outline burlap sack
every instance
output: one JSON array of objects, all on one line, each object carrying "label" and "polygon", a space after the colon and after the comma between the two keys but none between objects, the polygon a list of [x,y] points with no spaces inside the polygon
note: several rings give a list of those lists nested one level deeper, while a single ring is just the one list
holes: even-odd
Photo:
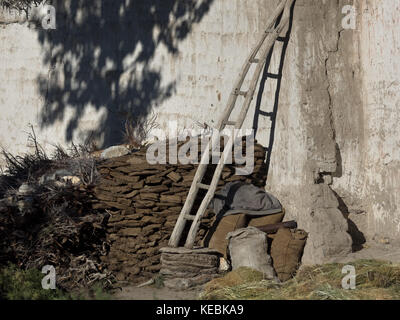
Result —
[{"label": "burlap sack", "polygon": [[204,247],[208,247],[216,250],[222,254],[227,258],[227,254],[228,242],[226,239],[226,235],[230,232],[249,226],[258,227],[281,222],[285,214],[284,210],[280,213],[264,216],[252,216],[244,214],[238,214],[226,216],[220,220],[215,222],[214,224],[207,234],[202,244]]},{"label": "burlap sack", "polygon": [[[208,247],[216,250],[222,254],[227,259],[227,253],[228,241],[226,237],[228,233],[233,231],[247,226],[248,218],[247,220],[246,214],[234,214],[236,215],[231,215],[224,217],[218,222],[217,221],[206,237],[206,239],[203,244]],[[209,237],[209,243],[207,240]]]},{"label": "burlap sack", "polygon": [[248,267],[252,269],[257,270],[263,273],[265,278],[277,280],[275,272],[272,266],[272,260],[268,253],[267,234],[254,227],[247,227],[228,233],[227,238],[229,241],[229,253],[233,270],[243,267]]},{"label": "burlap sack", "polygon": [[297,271],[306,241],[308,235],[305,231],[301,230],[296,230],[294,231],[286,228],[282,228],[274,235],[271,248],[271,256],[273,260],[273,265],[278,277],[282,281],[286,281],[293,277]]},{"label": "burlap sack", "polygon": [[280,223],[283,220],[285,213],[283,208],[283,211],[280,213],[258,217],[256,216],[249,216],[250,220],[248,224],[248,226],[259,227],[267,225],[272,224]]}]

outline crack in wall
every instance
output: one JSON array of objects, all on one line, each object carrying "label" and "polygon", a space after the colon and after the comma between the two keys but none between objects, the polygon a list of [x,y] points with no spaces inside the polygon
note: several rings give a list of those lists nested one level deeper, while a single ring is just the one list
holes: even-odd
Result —
[{"label": "crack in wall", "polygon": [[338,144],[336,140],[336,130],[334,121],[333,110],[333,99],[331,89],[332,85],[328,69],[328,64],[332,54],[338,53],[340,49],[339,45],[341,37],[341,34],[344,29],[342,29],[337,32],[337,36],[335,48],[332,50],[327,50],[327,56],[324,62],[325,74],[326,75],[327,87],[326,87],[328,98],[328,105],[329,117],[330,129],[332,133],[332,139],[335,145],[336,155],[335,164],[336,162],[336,170],[332,172],[328,171],[319,172],[318,176],[315,180],[315,183],[325,183],[331,185],[333,181],[333,176],[337,176],[338,171],[341,166],[338,160],[340,157],[340,149]]},{"label": "crack in wall", "polygon": [[327,50],[327,56],[325,60],[325,73],[327,81],[327,88],[326,88],[328,95],[328,108],[330,112],[330,122],[333,135],[333,139],[336,143],[336,132],[333,117],[333,102],[331,90],[330,90],[332,85],[331,84],[328,68],[328,63],[331,56],[331,55],[339,52],[339,45],[341,37],[341,34],[344,29],[340,29],[342,30],[339,30],[337,34],[338,34],[336,42],[336,48],[333,50]]},{"label": "crack in wall", "polygon": [[343,30],[345,29],[340,29],[337,33],[337,37],[335,42],[335,46],[333,50],[327,50],[327,55],[324,66],[327,84],[328,104],[330,128],[332,133],[332,139],[335,144],[336,156],[336,168],[335,172],[321,172],[315,183],[323,183],[328,184],[330,189],[333,193],[338,201],[338,208],[347,222],[348,227],[346,232],[352,237],[352,251],[354,252],[362,249],[362,245],[366,242],[364,235],[353,221],[349,217],[350,212],[346,204],[340,195],[332,187],[334,177],[340,177],[342,174],[342,163],[340,149],[337,139],[336,130],[334,119],[333,108],[334,108],[332,87],[334,82],[329,71],[329,63],[332,56],[340,51],[340,42]]}]

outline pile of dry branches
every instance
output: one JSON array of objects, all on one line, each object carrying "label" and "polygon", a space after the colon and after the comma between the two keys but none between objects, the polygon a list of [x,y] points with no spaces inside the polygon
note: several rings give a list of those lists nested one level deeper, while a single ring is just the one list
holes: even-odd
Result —
[{"label": "pile of dry branches", "polygon": [[[7,163],[6,170],[0,177],[0,265],[14,263],[24,269],[33,268],[41,269],[45,265],[54,265],[57,275],[57,286],[68,291],[82,287],[88,287],[98,280],[105,286],[111,285],[112,280],[111,274],[102,266],[100,258],[108,252],[109,246],[106,240],[106,227],[108,216],[104,211],[93,209],[91,203],[93,196],[93,189],[98,176],[95,164],[93,159],[80,156],[71,157],[69,153],[59,148],[54,156],[50,159],[36,142],[34,132],[31,136],[35,146],[35,153],[19,157],[15,157],[3,151]],[[56,172],[67,173],[80,182],[74,183],[68,180],[59,179]]]},{"label": "pile of dry branches", "polygon": [[0,6],[3,7],[11,9],[24,10],[26,11],[27,10],[33,6],[37,6],[38,5],[43,1],[39,0],[0,0]]}]

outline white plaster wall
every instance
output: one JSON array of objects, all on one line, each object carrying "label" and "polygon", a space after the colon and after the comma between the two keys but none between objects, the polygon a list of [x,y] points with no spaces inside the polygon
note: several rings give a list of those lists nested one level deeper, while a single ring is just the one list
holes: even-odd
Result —
[{"label": "white plaster wall", "polygon": [[[171,120],[177,120],[180,127],[191,127],[198,128],[195,121],[204,122],[212,125],[218,121],[219,114],[223,108],[238,73],[246,57],[264,30],[266,21],[271,8],[264,0],[215,0],[209,11],[199,24],[194,24],[191,34],[179,44],[178,54],[169,53],[165,46],[159,46],[150,66],[162,74],[161,85],[166,87],[175,81],[176,85],[172,96],[160,105],[156,103],[151,106],[158,115],[158,121],[162,128],[166,128]],[[54,144],[64,145],[68,143],[65,138],[65,129],[74,112],[73,107],[66,109],[62,117],[49,128],[40,127],[38,117],[45,99],[39,94],[37,80],[41,75],[47,77],[51,71],[51,66],[42,64],[45,54],[49,52],[47,48],[41,46],[37,38],[39,33],[19,15],[3,13],[0,31],[1,44],[0,51],[1,66],[0,73],[0,84],[2,114],[0,118],[3,130],[0,142],[11,153],[20,153],[27,150],[27,136],[23,133],[29,130],[28,124],[33,124],[38,138],[45,148],[50,150]],[[101,122],[106,109],[97,112],[88,104],[85,116],[80,119],[80,129],[74,133],[75,142],[83,141],[86,132],[96,128],[97,124]],[[267,142],[270,121],[261,117],[259,140]],[[268,84],[264,94],[268,99],[264,99],[266,108],[272,105],[272,96],[274,88]],[[135,65],[136,71],[127,68],[120,81],[122,86],[126,85],[130,75],[140,69],[140,65]],[[254,111],[254,102],[245,126],[251,128]],[[245,89],[251,79],[247,79],[244,85]],[[278,1],[271,1],[273,7]],[[21,115],[15,118],[16,113]],[[137,53],[133,52],[132,57]]]},{"label": "white plaster wall", "polygon": [[[43,48],[38,40],[38,33],[35,26],[26,21],[25,16],[14,12],[1,12],[0,17],[0,108],[1,112],[0,119],[0,147],[13,154],[21,154],[29,151],[30,147],[27,134],[31,132],[30,125],[32,125],[39,141],[46,151],[50,152],[54,151],[54,146],[59,144],[65,146],[70,143],[65,140],[65,129],[74,112],[73,108],[66,109],[63,118],[55,121],[52,127],[42,128],[39,122],[39,114],[45,103],[45,97],[40,94],[37,81],[40,76],[48,77],[50,71],[49,66],[42,63],[47,49]],[[84,141],[86,132],[95,128],[102,118],[104,111],[98,112],[88,105],[84,115],[80,120],[81,126],[74,134],[74,141]]]},{"label": "white plaster wall", "polygon": [[[399,4],[397,0],[374,1],[354,1],[357,8],[357,30],[341,30],[342,8],[349,1],[315,0],[296,0],[292,34],[286,57],[270,174],[267,187],[278,195],[288,210],[288,217],[292,216],[306,222],[309,205],[303,195],[314,182],[315,176],[322,172],[329,173],[333,181],[331,187],[343,200],[355,220],[359,218],[364,231],[369,234],[380,233],[400,238],[400,197],[398,193],[400,186],[400,149],[399,108],[400,62]],[[160,104],[151,106],[158,115],[158,121],[164,129],[170,121],[177,120],[181,127],[195,127],[195,122],[215,123],[225,103],[242,63],[263,30],[269,14],[277,4],[278,0],[214,0],[210,9],[200,22],[193,25],[191,33],[178,46],[178,54],[172,55],[164,46],[159,46],[150,66],[160,71],[162,87],[176,81],[173,94]],[[67,108],[63,117],[47,128],[40,128],[38,117],[45,100],[38,92],[37,77],[49,75],[50,67],[42,63],[46,49],[39,44],[36,31],[18,16],[11,17],[3,15],[0,20],[0,145],[13,153],[27,152],[27,125],[32,122],[40,142],[49,150],[53,144],[66,144],[65,129],[74,112],[73,108]],[[88,106],[74,135],[76,143],[85,138],[85,134],[103,121],[106,111]],[[266,84],[262,105],[263,111],[271,111],[276,81],[269,79]],[[260,117],[258,141],[267,145],[270,122],[267,118]],[[276,71],[281,43],[273,56],[272,71]],[[121,85],[125,84],[132,70],[126,70],[121,79]],[[245,126],[251,127],[254,101]],[[337,153],[336,144],[340,152],[340,160]]]},{"label": "white plaster wall", "polygon": [[363,193],[368,202],[368,207],[371,213],[369,217],[369,224],[374,232],[386,234],[400,234],[400,125],[400,35],[399,31],[400,23],[400,2],[393,0],[386,1],[363,1],[361,7],[362,14],[360,39],[361,47],[361,61],[364,72],[363,81],[363,99],[365,126],[365,157],[364,161],[365,175],[365,186]]},{"label": "white plaster wall", "polygon": [[296,2],[291,43],[288,49],[279,109],[275,144],[267,187],[280,197],[288,209],[289,216],[297,218],[305,228],[309,219],[306,213],[311,209],[307,203],[310,186],[317,172],[327,172],[332,178],[331,188],[344,202],[346,212],[368,239],[374,235],[385,236],[395,240],[400,239],[399,180],[399,119],[400,115],[399,102],[400,68],[399,51],[400,35],[399,31],[400,17],[399,4],[396,0],[380,1],[355,1],[357,22],[356,30],[343,30],[341,9],[348,1],[300,1]]},{"label": "white plaster wall", "polygon": [[[159,121],[162,127],[166,128],[170,120],[176,120],[182,128],[198,128],[195,121],[205,122],[212,126],[218,122],[219,116],[224,108],[235,81],[246,58],[265,29],[265,24],[271,10],[279,1],[273,1],[255,0],[251,1],[239,0],[218,0],[213,2],[210,11],[199,24],[194,25],[191,35],[179,44],[179,54],[176,58],[166,52],[165,47],[159,47],[153,66],[160,69],[163,76],[163,84],[167,84],[176,81],[177,85],[173,96],[154,109],[159,115]],[[268,83],[264,95],[263,103],[265,111],[272,111],[274,86]],[[270,122],[268,118],[260,117],[260,134],[257,138],[265,144],[267,143]],[[244,126],[248,129],[252,127],[255,103],[254,98]],[[272,65],[277,66],[281,44],[277,44],[276,53],[273,57]],[[243,90],[248,89],[252,68],[243,86]],[[233,112],[231,119],[235,119],[238,113]],[[239,96],[238,107],[244,98]]]}]

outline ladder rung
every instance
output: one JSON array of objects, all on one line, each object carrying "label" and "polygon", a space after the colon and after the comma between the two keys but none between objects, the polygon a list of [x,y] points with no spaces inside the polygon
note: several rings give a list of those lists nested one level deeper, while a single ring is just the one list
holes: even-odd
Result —
[{"label": "ladder rung", "polygon": [[[274,12],[272,17],[268,20],[266,30],[263,30],[259,41],[245,62],[233,89],[229,97],[223,116],[219,123],[221,127],[228,125],[232,125],[236,128],[241,128],[250,107],[251,102],[254,98],[254,94],[266,60],[273,49],[275,41],[281,41],[285,40],[287,44],[289,39],[279,36],[290,22],[290,11],[295,0],[281,0]],[[178,247],[188,221],[192,220],[185,244],[186,248],[192,249],[194,245],[199,227],[200,227],[201,219],[206,211],[210,202],[215,195],[215,190],[221,177],[225,165],[223,160],[228,155],[227,150],[233,147],[233,139],[229,139],[228,144],[223,148],[225,149],[215,169],[212,180],[209,185],[202,182],[207,170],[208,165],[202,165],[197,168],[191,187],[169,241],[169,245],[173,247]],[[245,99],[241,99],[242,107],[237,121],[229,121],[238,99],[239,94],[245,97]],[[191,213],[196,199],[201,188],[207,190],[195,215]],[[247,91],[242,91],[245,79],[251,69],[255,69]],[[211,149],[209,143],[207,147],[207,156],[211,153],[212,156],[216,155],[218,149],[213,147],[211,142]],[[264,149],[267,157],[268,162],[271,155],[272,145],[268,148]],[[275,122],[276,114],[272,114],[270,119]],[[277,75],[278,82],[282,77],[282,75]],[[251,68],[254,62],[256,68]]]},{"label": "ladder rung", "polygon": [[202,183],[198,183],[197,186],[202,189],[208,190],[210,187],[211,186]]}]

